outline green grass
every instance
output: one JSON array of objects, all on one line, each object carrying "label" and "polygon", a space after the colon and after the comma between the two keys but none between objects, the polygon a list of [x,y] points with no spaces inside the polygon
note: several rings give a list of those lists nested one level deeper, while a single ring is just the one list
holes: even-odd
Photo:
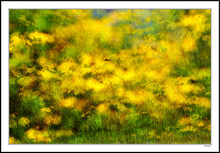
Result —
[{"label": "green grass", "polygon": [[[80,132],[76,133],[72,136],[68,137],[63,136],[56,139],[50,142],[50,144],[156,144],[206,144],[210,144],[211,142],[210,135],[209,137],[209,132],[194,132],[182,133],[176,132],[171,135],[165,136],[161,136],[160,138],[152,137],[146,134],[147,129],[137,129],[132,133],[126,133],[123,131],[107,131],[87,132]],[[32,144],[33,142],[29,140],[24,140],[23,144],[24,143],[28,143]]]}]

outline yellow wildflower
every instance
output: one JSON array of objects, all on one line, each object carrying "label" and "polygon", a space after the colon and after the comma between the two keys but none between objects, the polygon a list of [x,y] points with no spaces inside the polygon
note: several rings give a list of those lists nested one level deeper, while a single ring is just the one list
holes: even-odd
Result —
[{"label": "yellow wildflower", "polygon": [[115,94],[119,97],[123,97],[125,94],[125,89],[121,87],[119,88],[117,88],[115,93],[117,93]]},{"label": "yellow wildflower", "polygon": [[43,69],[39,71],[38,74],[41,75],[42,78],[46,81],[47,81],[53,78],[54,77],[53,73],[52,73],[49,71],[45,69]]},{"label": "yellow wildflower", "polygon": [[61,107],[68,107],[66,108],[74,107],[75,103],[76,105],[77,99],[74,97],[69,97],[71,98],[63,99],[61,100],[59,104],[60,104]]},{"label": "yellow wildflower", "polygon": [[51,141],[51,139],[49,135],[48,131],[42,131],[34,129],[30,128],[32,129],[30,129],[26,131],[26,135],[28,139],[31,139],[38,143],[41,142],[45,142],[47,143]]},{"label": "yellow wildflower", "polygon": [[201,107],[210,108],[211,106],[211,101],[207,98],[201,97],[197,97],[193,99],[189,102],[192,104],[195,104],[200,106]]},{"label": "yellow wildflower", "polygon": [[62,72],[63,73],[68,73],[72,67],[73,68],[75,65],[76,64],[72,61],[66,61],[62,63],[58,68],[58,70]]},{"label": "yellow wildflower", "polygon": [[100,113],[106,113],[108,109],[108,105],[105,103],[101,103],[103,104],[99,104],[97,108],[97,111]]},{"label": "yellow wildflower", "polygon": [[61,123],[62,118],[60,117],[62,116],[54,115],[49,115],[45,117],[44,122],[48,125],[52,124],[56,124],[56,125]]},{"label": "yellow wildflower", "polygon": [[45,66],[44,65],[49,63],[48,58],[42,56],[38,58],[37,61],[41,66]]},{"label": "yellow wildflower", "polygon": [[132,91],[128,91],[124,94],[127,94],[125,95],[129,102],[136,104],[140,104],[144,102],[146,99],[150,99],[152,98],[152,94],[147,92],[143,90],[139,90],[141,91],[134,91],[136,92]]},{"label": "yellow wildflower", "polygon": [[25,45],[25,40],[23,36],[19,36],[16,34],[15,34],[12,36],[11,37],[9,45],[9,51],[10,53],[14,52],[15,54],[15,52],[17,48],[17,47]]},{"label": "yellow wildflower", "polygon": [[90,65],[93,60],[92,56],[87,54],[83,54],[81,57],[82,63],[84,65]]},{"label": "yellow wildflower", "polygon": [[192,51],[193,51],[194,48],[195,50],[196,44],[195,39],[191,38],[193,37],[187,36],[189,37],[184,38],[181,42],[183,50],[187,52]]},{"label": "yellow wildflower", "polygon": [[192,124],[192,118],[190,117],[184,117],[179,120],[179,124],[183,126],[183,125],[187,125]]},{"label": "yellow wildflower", "polygon": [[42,107],[41,112],[47,112],[47,113],[51,112],[51,109],[49,108],[43,108]]},{"label": "yellow wildflower", "polygon": [[36,81],[36,78],[31,76],[29,77],[28,75],[27,77],[23,77],[18,80],[18,84],[25,87],[30,86]]},{"label": "yellow wildflower", "polygon": [[17,144],[18,142],[18,140],[17,140],[13,137],[10,136],[9,139],[9,144]]},{"label": "yellow wildflower", "polygon": [[130,81],[134,79],[136,75],[135,71],[133,70],[129,70],[125,72],[124,72],[123,76],[122,76],[124,81]]},{"label": "yellow wildflower", "polygon": [[198,125],[198,127],[200,127],[204,126],[204,122],[200,122],[196,125]]},{"label": "yellow wildflower", "polygon": [[29,34],[29,38],[31,39],[33,43],[40,44],[50,43],[54,42],[54,40],[53,36],[45,33],[39,32],[35,31],[37,32],[33,32]]},{"label": "yellow wildflower", "polygon": [[190,84],[185,84],[180,86],[180,91],[183,93],[188,93],[195,90],[195,86]]},{"label": "yellow wildflower", "polygon": [[21,126],[25,126],[29,124],[30,122],[30,120],[26,117],[22,117],[21,119],[20,117],[19,123]]},{"label": "yellow wildflower", "polygon": [[169,100],[173,102],[183,104],[181,103],[186,103],[187,101],[185,97],[179,90],[178,86],[171,83],[172,84],[167,84],[165,87],[165,93]]},{"label": "yellow wildflower", "polygon": [[191,126],[187,126],[179,131],[184,132],[188,132],[186,131],[195,132],[197,129],[195,127]]},{"label": "yellow wildflower", "polygon": [[97,81],[97,80],[90,78],[92,79],[88,79],[86,82],[87,87],[88,89],[92,89],[96,92],[97,92],[105,88],[105,85],[104,84]]},{"label": "yellow wildflower", "polygon": [[22,40],[19,36],[15,35],[13,37],[12,35],[10,46],[17,46],[21,44],[22,42]]}]

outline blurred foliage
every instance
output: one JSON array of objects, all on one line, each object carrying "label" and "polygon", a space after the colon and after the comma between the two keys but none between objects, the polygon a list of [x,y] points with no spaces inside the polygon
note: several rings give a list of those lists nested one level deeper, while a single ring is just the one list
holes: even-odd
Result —
[{"label": "blurred foliage", "polygon": [[211,142],[211,16],[211,10],[174,10],[135,10],[85,10],[77,9],[73,10],[21,9],[9,9],[10,32],[9,53],[10,57],[9,66],[10,78],[9,82],[10,108],[10,134],[9,143],[63,143],[82,144],[136,143],[197,144],[202,143],[206,144]]}]

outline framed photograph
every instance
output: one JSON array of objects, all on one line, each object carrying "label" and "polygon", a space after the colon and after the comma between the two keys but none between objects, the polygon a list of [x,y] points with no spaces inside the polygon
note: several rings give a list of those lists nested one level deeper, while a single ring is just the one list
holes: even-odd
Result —
[{"label": "framed photograph", "polygon": [[2,12],[2,56],[3,79],[2,84],[2,112],[3,126],[2,137],[5,150],[40,151],[186,151],[211,150],[215,151],[219,149],[218,94],[219,88],[218,84],[219,80],[218,66],[219,42],[218,2],[63,2],[3,2]]}]

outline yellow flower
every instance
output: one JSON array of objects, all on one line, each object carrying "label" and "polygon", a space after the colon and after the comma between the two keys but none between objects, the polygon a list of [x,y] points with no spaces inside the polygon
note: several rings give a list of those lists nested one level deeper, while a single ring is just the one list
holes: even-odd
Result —
[{"label": "yellow flower", "polygon": [[29,124],[30,122],[30,120],[26,117],[22,117],[21,119],[20,117],[19,124],[22,126],[24,126]]},{"label": "yellow flower", "polygon": [[15,138],[10,136],[9,139],[9,144],[17,144],[18,142]]},{"label": "yellow flower", "polygon": [[26,70],[26,73],[34,73],[32,72],[36,71],[35,67],[31,68],[27,68]]},{"label": "yellow flower", "polygon": [[192,124],[192,118],[190,117],[184,117],[180,119],[179,122],[179,123],[181,126],[186,125]]},{"label": "yellow flower", "polygon": [[196,125],[198,125],[198,127],[200,127],[204,126],[204,122],[200,122]]},{"label": "yellow flower", "polygon": [[36,81],[36,78],[31,76],[26,76],[28,77],[23,77],[18,80],[18,84],[25,87],[30,86]]},{"label": "yellow flower", "polygon": [[53,43],[54,41],[54,37],[51,35],[45,33],[39,32],[35,31],[37,32],[33,32],[29,34],[29,38],[31,39],[33,43],[38,44]]},{"label": "yellow flower", "polygon": [[62,118],[60,117],[62,116],[54,115],[49,115],[45,117],[44,121],[47,125],[56,124],[56,125],[61,123]]},{"label": "yellow flower", "polygon": [[49,135],[48,131],[42,131],[31,128],[32,129],[30,129],[26,131],[26,135],[28,139],[31,139],[38,143],[41,142],[45,142],[47,143],[51,141],[51,139]]},{"label": "yellow flower", "polygon": [[58,70],[62,72],[63,73],[68,73],[72,67],[73,68],[75,65],[76,64],[72,61],[66,61],[62,63],[58,68]]},{"label": "yellow flower", "polygon": [[22,41],[22,39],[18,36],[16,35],[11,38],[11,43],[12,41],[11,45],[15,45],[15,46],[19,45]]},{"label": "yellow flower", "polygon": [[82,63],[84,65],[88,65],[89,66],[93,60],[92,61],[93,57],[92,56],[87,54],[83,54],[81,57]]},{"label": "yellow flower", "polygon": [[42,78],[46,81],[47,81],[53,78],[54,76],[54,74],[49,71],[45,69],[43,69],[39,71],[38,74],[41,75]]},{"label": "yellow flower", "polygon": [[180,86],[180,91],[183,93],[188,93],[195,90],[195,86],[190,84],[185,84]]},{"label": "yellow flower", "polygon": [[100,68],[100,69],[104,68],[105,63],[103,59],[100,59],[102,58],[96,55],[95,59],[94,57],[95,66],[96,68]]},{"label": "yellow flower", "polygon": [[77,99],[74,97],[69,97],[71,98],[63,99],[61,100],[59,104],[60,104],[61,107],[65,107],[69,108],[74,107],[75,103],[76,105]]},{"label": "yellow flower", "polygon": [[151,17],[149,16],[144,20],[147,22],[151,21]]},{"label": "yellow flower", "polygon": [[149,80],[162,81],[160,80],[164,79],[165,75],[163,75],[159,73],[158,72],[158,71],[153,70],[149,70],[147,71],[146,72],[146,76]]},{"label": "yellow flower", "polygon": [[18,50],[18,47],[24,46],[26,42],[25,41],[24,37],[22,36],[17,35],[19,34],[12,34],[14,35],[9,37],[12,37],[10,39],[9,48],[9,52],[12,53],[16,53],[18,52],[17,48]]},{"label": "yellow flower", "polygon": [[117,88],[116,91],[116,95],[119,97],[123,97],[125,94],[125,89],[121,87],[119,88]]},{"label": "yellow flower", "polygon": [[43,108],[42,107],[41,112],[47,112],[47,113],[51,112],[51,109],[49,108]]},{"label": "yellow flower", "polygon": [[189,102],[192,104],[195,104],[200,106],[201,107],[210,108],[211,106],[211,101],[207,98],[201,97],[197,97],[193,99]]},{"label": "yellow flower", "polygon": [[135,104],[139,104],[143,103],[146,99],[150,99],[153,98],[153,94],[149,92],[147,92],[143,90],[138,90],[140,91],[127,91],[125,94],[126,97],[128,101]]},{"label": "yellow flower", "polygon": [[43,66],[49,63],[49,62],[48,58],[42,56],[38,58],[37,61],[41,66]]},{"label": "yellow flower", "polygon": [[[201,35],[203,31],[204,32],[206,28],[209,29],[210,29],[209,25],[211,24],[207,23],[209,24],[206,24],[207,20],[207,18],[204,14],[196,13],[198,14],[193,13],[195,14],[187,15],[181,20],[180,25],[183,26],[190,27],[192,29],[192,33],[197,40]],[[207,15],[210,16],[210,14]]]},{"label": "yellow flower", "polygon": [[187,126],[179,131],[184,132],[188,132],[186,131],[195,132],[197,129],[195,127],[191,126]]},{"label": "yellow flower", "polygon": [[97,108],[97,111],[100,113],[106,113],[108,109],[108,105],[105,103],[101,103],[103,104],[99,104]]},{"label": "yellow flower", "polygon": [[86,82],[87,87],[88,89],[92,89],[96,92],[97,92],[105,88],[105,85],[104,84],[99,82],[96,80],[92,78],[90,80],[89,78]]},{"label": "yellow flower", "polygon": [[165,87],[165,93],[169,100],[173,102],[183,104],[181,103],[186,103],[187,101],[185,97],[185,95],[184,95],[179,91],[179,87],[176,85],[174,85],[171,81],[170,84],[166,84]]},{"label": "yellow flower", "polygon": [[124,72],[123,76],[122,76],[124,81],[129,81],[133,80],[136,76],[136,72],[133,70],[129,70],[125,72]]},{"label": "yellow flower", "polygon": [[36,134],[34,133],[36,133],[35,129],[29,129],[26,133],[28,138],[30,139],[34,139]]},{"label": "yellow flower", "polygon": [[189,37],[184,38],[181,42],[183,50],[187,52],[192,51],[194,50],[196,46],[196,42],[192,37],[188,36]]}]

